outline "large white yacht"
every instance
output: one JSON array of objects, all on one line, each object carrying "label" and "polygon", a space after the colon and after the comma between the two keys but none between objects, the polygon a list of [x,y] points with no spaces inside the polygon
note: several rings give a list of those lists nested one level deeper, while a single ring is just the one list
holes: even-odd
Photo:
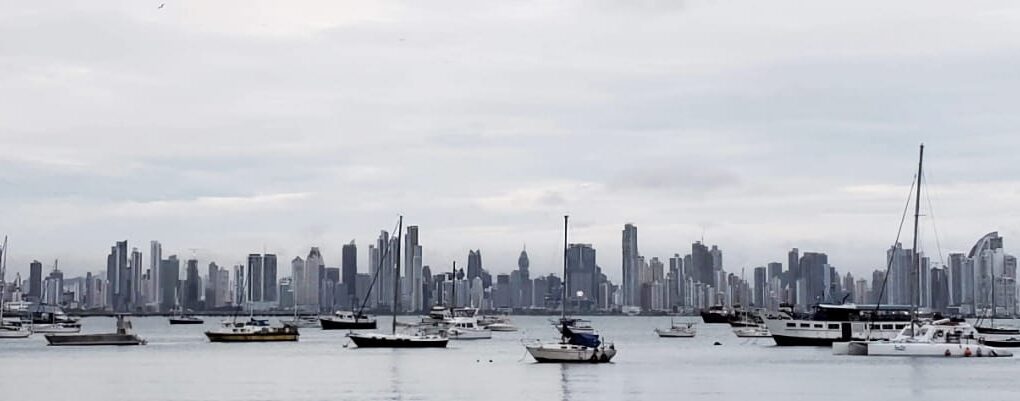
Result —
[{"label": "large white yacht", "polygon": [[888,341],[853,341],[845,343],[833,344],[833,354],[838,355],[873,356],[908,356],[915,357],[924,356],[947,357],[1012,357],[1010,350],[981,344],[980,335],[974,327],[962,320],[941,319],[936,321],[904,328],[897,337]]},{"label": "large white yacht", "polygon": [[836,342],[845,342],[855,340],[878,340],[895,338],[899,332],[909,325],[911,306],[885,305],[848,304],[834,305],[822,304],[815,306],[813,313],[804,316],[784,313],[764,317],[765,325],[778,346],[829,346]]},{"label": "large white yacht", "polygon": [[448,321],[447,337],[452,340],[467,340],[492,339],[492,332],[485,328],[479,326],[476,318],[472,317],[454,317]]}]

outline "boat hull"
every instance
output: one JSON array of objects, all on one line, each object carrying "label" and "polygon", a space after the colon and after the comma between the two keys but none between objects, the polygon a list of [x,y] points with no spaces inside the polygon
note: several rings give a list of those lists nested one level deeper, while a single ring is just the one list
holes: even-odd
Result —
[{"label": "boat hull", "polygon": [[142,345],[146,342],[134,334],[112,334],[97,334],[67,335],[47,334],[45,337],[49,346],[125,346]]},{"label": "boat hull", "polygon": [[203,324],[204,321],[200,319],[176,318],[169,318],[169,324],[174,325],[190,325]]},{"label": "boat hull", "polygon": [[31,331],[25,330],[0,330],[0,339],[19,339],[28,337],[32,334]]},{"label": "boat hull", "polygon": [[295,331],[293,332],[267,333],[225,333],[207,332],[205,333],[210,342],[231,343],[254,342],[277,342],[298,341],[299,334]]},{"label": "boat hull", "polygon": [[527,352],[539,363],[609,363],[616,354],[615,348],[600,347],[598,348],[582,347],[564,344],[539,344],[526,346]]},{"label": "boat hull", "polygon": [[987,339],[987,338],[982,341],[982,344],[987,346],[999,348],[1020,348],[1020,339],[1013,338],[1005,339]]},{"label": "boat hull", "polygon": [[820,346],[827,347],[837,342],[873,340],[889,340],[896,337],[901,329],[907,326],[907,322],[885,322],[870,324],[876,328],[869,330],[869,323],[864,322],[796,320],[776,319],[765,319],[765,327],[779,346]]},{"label": "boat hull", "polygon": [[992,327],[974,326],[976,331],[981,334],[1011,335],[1020,335],[1020,329],[1012,328],[996,327]]},{"label": "boat hull", "polygon": [[364,335],[350,335],[348,336],[358,348],[446,348],[449,339],[431,336],[427,337],[369,334]]},{"label": "boat hull", "polygon": [[81,329],[80,325],[76,325],[48,324],[37,325],[33,324],[31,327],[32,332],[42,334],[70,334],[79,333]]},{"label": "boat hull", "polygon": [[488,330],[466,330],[450,329],[447,334],[448,338],[452,340],[476,340],[491,339],[493,334]]},{"label": "boat hull", "polygon": [[736,336],[740,338],[767,338],[772,337],[771,333],[767,329],[755,327],[744,327],[740,328],[735,328],[733,331]]},{"label": "boat hull", "polygon": [[666,330],[654,329],[655,333],[662,338],[692,338],[696,336],[696,332],[684,332],[678,331]]},{"label": "boat hull", "polygon": [[519,330],[516,326],[501,324],[490,324],[492,325],[486,326],[488,330],[495,332],[515,332]]},{"label": "boat hull", "polygon": [[701,312],[701,316],[704,322],[708,324],[726,324],[730,323],[729,317],[728,315],[719,313]]},{"label": "boat hull", "polygon": [[324,318],[319,320],[323,330],[369,330],[378,328],[375,320],[360,321],[354,322]]},{"label": "boat hull", "polygon": [[[1000,348],[974,344],[939,344],[917,343],[873,342],[867,344],[866,356],[897,356],[920,357],[1012,357],[1012,352]],[[861,355],[852,351],[851,355]]]}]

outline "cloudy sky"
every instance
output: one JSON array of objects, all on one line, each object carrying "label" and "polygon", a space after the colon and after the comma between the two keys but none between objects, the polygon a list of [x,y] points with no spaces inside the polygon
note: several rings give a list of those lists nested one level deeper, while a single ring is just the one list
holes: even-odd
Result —
[{"label": "cloudy sky", "polygon": [[928,254],[966,250],[984,233],[998,229],[1006,238],[1007,251],[1017,252],[1020,194],[1020,4],[1014,1],[771,1],[339,2],[216,1],[120,1],[0,2],[0,231],[11,237],[10,271],[25,274],[29,260],[59,261],[70,275],[103,269],[110,244],[125,239],[148,254],[148,240],[162,240],[164,251],[229,265],[264,247],[288,259],[320,245],[329,265],[338,265],[340,244],[356,239],[362,270],[367,271],[367,244],[404,214],[406,223],[420,225],[426,264],[445,269],[453,259],[465,263],[468,249],[480,248],[489,271],[509,271],[525,243],[535,272],[559,270],[562,214],[572,214],[572,240],[596,245],[599,263],[615,281],[620,278],[621,228],[627,221],[639,225],[640,252],[648,257],[687,253],[696,238],[721,246],[728,271],[784,259],[789,247],[828,252],[832,265],[860,274],[884,265],[884,250],[894,239],[916,164],[918,143],[925,142],[932,209],[922,220],[922,241]]}]

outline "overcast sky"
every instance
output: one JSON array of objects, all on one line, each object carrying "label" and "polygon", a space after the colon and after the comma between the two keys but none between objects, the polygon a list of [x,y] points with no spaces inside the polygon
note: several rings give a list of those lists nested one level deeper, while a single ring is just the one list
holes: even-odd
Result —
[{"label": "overcast sky", "polygon": [[526,243],[535,273],[559,271],[563,213],[572,214],[571,242],[593,243],[605,273],[619,282],[622,224],[633,221],[639,228],[639,251],[647,257],[689,253],[693,239],[721,246],[728,271],[785,260],[788,248],[828,252],[831,265],[856,274],[884,266],[884,251],[893,241],[917,162],[917,145],[924,141],[933,212],[921,220],[924,249],[930,254],[964,251],[986,232],[1000,230],[1009,253],[1020,238],[1020,159],[1020,4],[1015,1],[692,1],[390,2],[164,1],[122,1],[0,2],[0,232],[11,236],[9,271],[27,276],[28,261],[57,259],[70,276],[103,269],[112,242],[125,239],[148,255],[150,239],[162,240],[165,252],[230,266],[263,247],[288,259],[320,246],[329,266],[340,265],[340,244],[357,240],[361,270],[367,272],[367,245],[403,213],[407,224],[420,224],[426,264],[444,271],[453,259],[465,264],[468,250],[480,248],[488,271],[509,272]]}]

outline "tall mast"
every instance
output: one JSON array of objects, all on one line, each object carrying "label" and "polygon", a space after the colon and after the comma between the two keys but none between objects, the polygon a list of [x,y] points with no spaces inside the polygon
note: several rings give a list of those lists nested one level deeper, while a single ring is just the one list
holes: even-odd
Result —
[{"label": "tall mast", "polygon": [[569,215],[564,215],[564,240],[563,263],[563,291],[561,305],[561,320],[565,317],[565,313],[567,306],[568,293],[567,276],[567,262],[568,240],[568,223]]},{"label": "tall mast", "polygon": [[395,257],[396,261],[394,275],[394,294],[392,308],[392,334],[396,334],[396,326],[397,306],[400,294],[399,293],[400,269],[401,242],[402,238],[402,214],[398,221],[398,228]]},{"label": "tall mast", "polygon": [[6,264],[8,251],[7,240],[7,236],[4,236],[3,245],[2,249],[0,249],[0,252],[2,252],[2,261],[0,261],[0,325],[4,324],[3,323],[3,307],[4,299],[6,288],[5,278],[6,268]]},{"label": "tall mast", "polygon": [[920,210],[920,203],[924,146],[922,143],[920,146],[917,178],[913,235],[913,244],[912,248],[913,254],[913,273],[914,277],[912,281],[911,292],[912,290],[911,303],[911,337],[914,337],[914,321],[916,320],[917,306],[919,298],[919,291],[917,291],[919,278],[920,261],[919,254],[917,247],[918,237],[918,225]]},{"label": "tall mast", "polygon": [[457,271],[456,267],[456,263],[454,260],[453,263],[451,281],[452,285],[451,286],[451,299],[449,302],[451,312],[451,316],[453,310],[456,306],[456,275]]}]

